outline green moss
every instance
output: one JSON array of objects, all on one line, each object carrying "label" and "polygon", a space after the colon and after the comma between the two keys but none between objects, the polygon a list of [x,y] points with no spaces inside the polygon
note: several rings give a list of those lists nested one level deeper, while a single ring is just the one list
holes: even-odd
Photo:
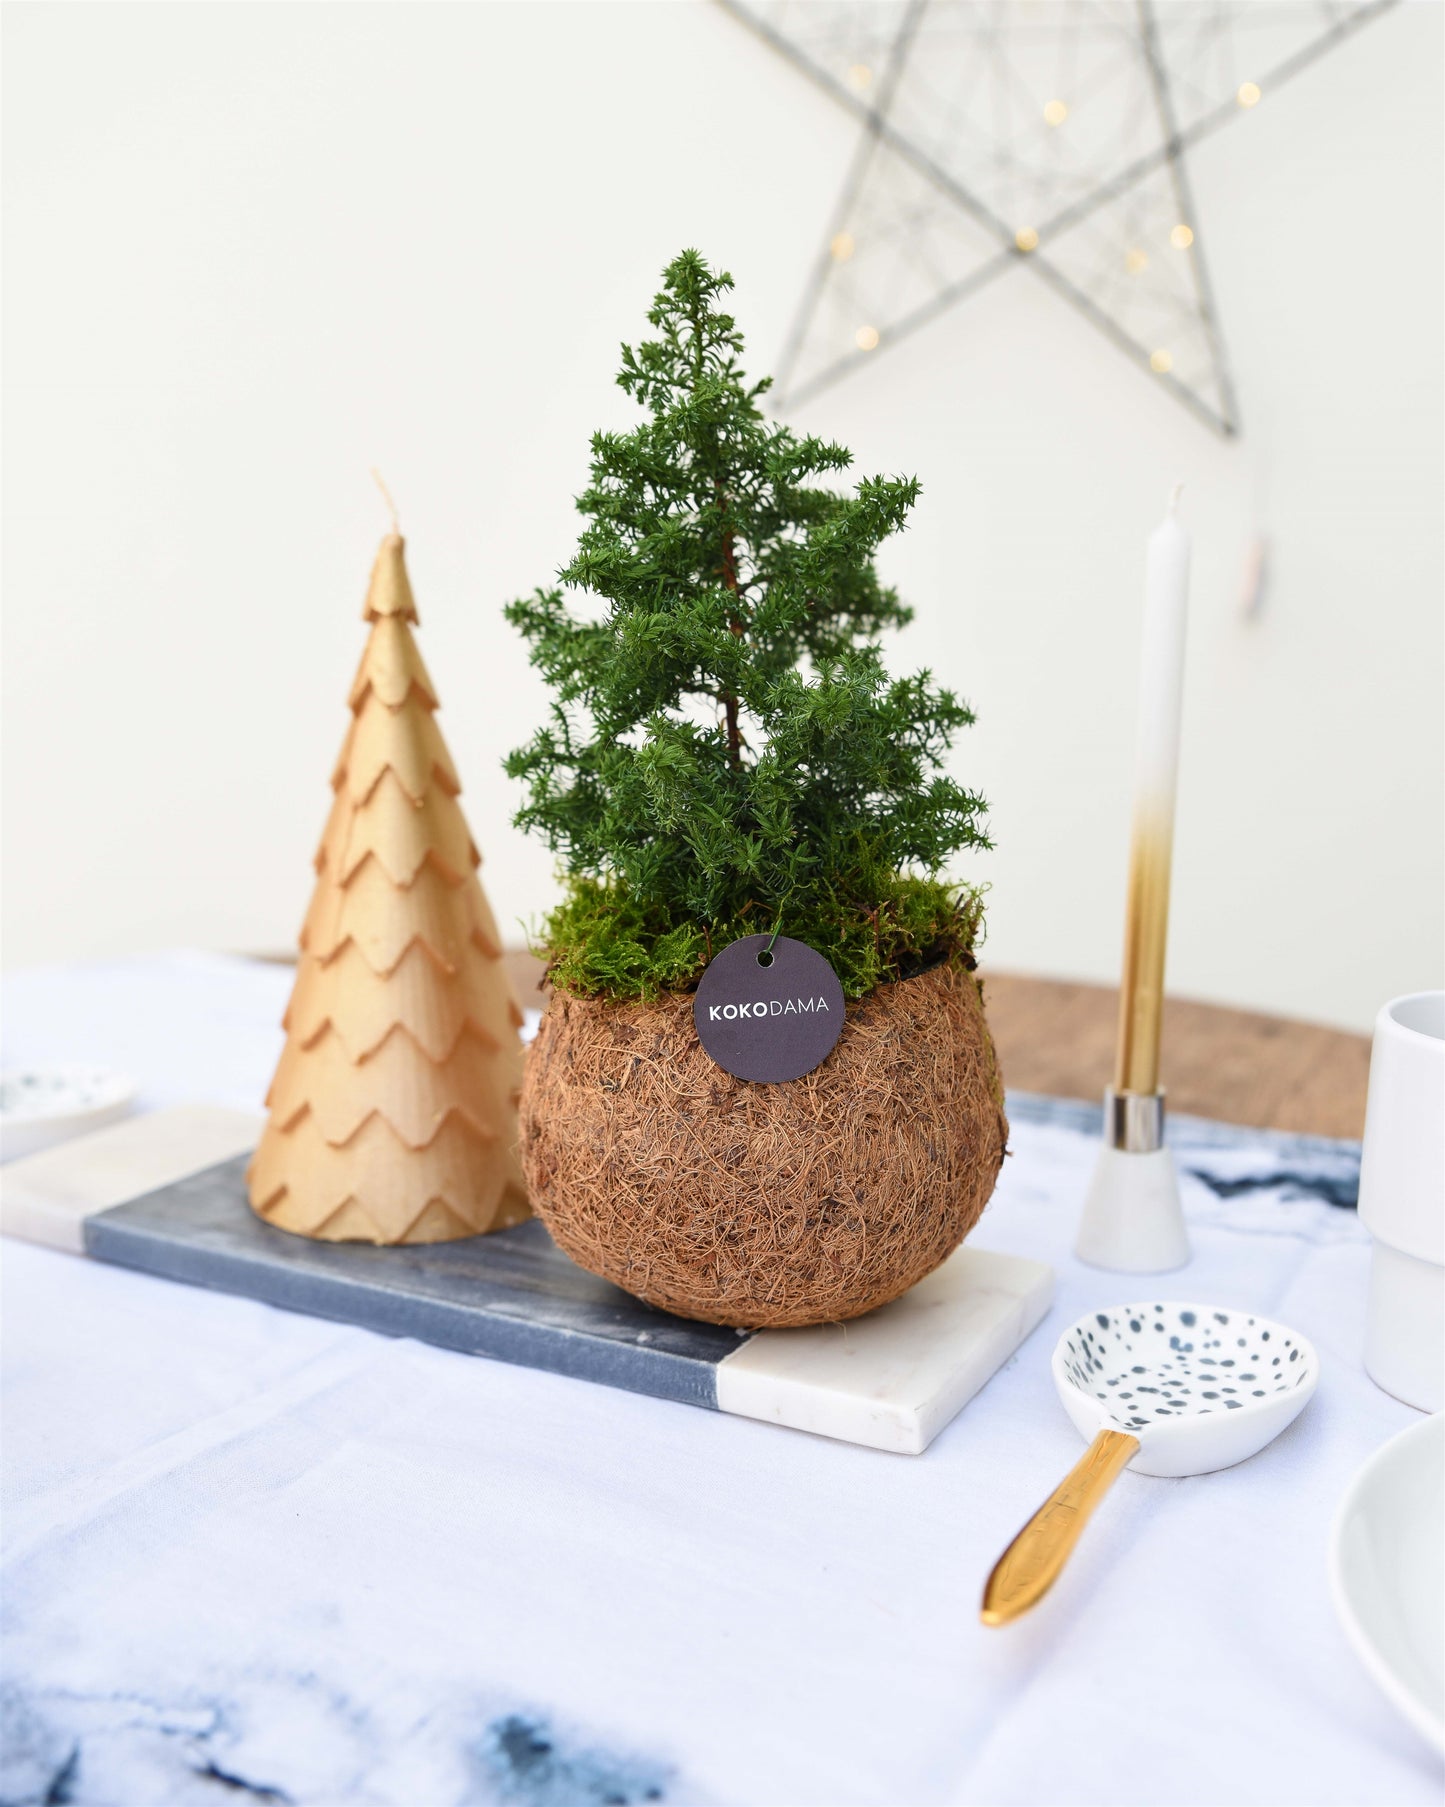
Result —
[{"label": "green moss", "polygon": [[735,917],[709,926],[671,919],[663,908],[643,902],[621,885],[575,876],[567,880],[564,900],[546,919],[540,939],[553,985],[574,993],[648,1002],[664,992],[694,989],[712,955],[737,938],[777,929],[819,951],[835,967],[846,996],[857,999],[883,981],[900,978],[946,959],[973,966],[973,951],[981,935],[981,895],[976,891],[921,878],[895,877],[873,910],[839,907],[806,920],[762,918],[748,906]]}]

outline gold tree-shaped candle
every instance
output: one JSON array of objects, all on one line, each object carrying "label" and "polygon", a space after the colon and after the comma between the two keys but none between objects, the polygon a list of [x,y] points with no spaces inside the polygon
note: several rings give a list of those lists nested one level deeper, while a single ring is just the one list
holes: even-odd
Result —
[{"label": "gold tree-shaped candle", "polygon": [[268,1095],[269,1119],[247,1177],[252,1208],[270,1224],[314,1238],[393,1244],[450,1241],[518,1222],[530,1211],[516,1156],[516,1096],[521,1074],[520,1013],[510,990],[496,926],[476,872],[481,863],[458,804],[459,781],[435,718],[438,700],[410,629],[418,621],[399,533],[381,542],[363,614],[372,628],[349,699],[353,717],[332,780],[335,798],[316,858],[317,883],[301,934],[298,973],[284,1021],[287,1040]]}]

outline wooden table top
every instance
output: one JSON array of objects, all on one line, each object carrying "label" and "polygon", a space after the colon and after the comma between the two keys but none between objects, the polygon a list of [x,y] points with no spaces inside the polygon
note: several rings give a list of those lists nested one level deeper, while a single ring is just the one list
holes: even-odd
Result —
[{"label": "wooden table top", "polygon": [[[1370,1050],[1368,1037],[1298,1021],[1170,997],[1165,1002],[1161,1070],[1170,1109],[1236,1123],[1355,1139],[1362,1135]],[[985,1001],[1007,1083],[1025,1090],[1096,1099],[1112,1076],[1116,1039],[1117,989],[986,972]]]},{"label": "wooden table top", "polygon": [[[1368,1037],[1297,1021],[1172,998],[1165,1005],[1162,1067],[1170,1109],[1243,1124],[1354,1139],[1362,1134],[1370,1047]],[[1024,1090],[1098,1101],[1111,1076],[1115,1049],[1117,996],[1115,988],[991,972],[982,970],[987,1011],[1007,1084]],[[513,950],[507,958],[520,997],[534,1004],[542,964],[523,950]]]}]

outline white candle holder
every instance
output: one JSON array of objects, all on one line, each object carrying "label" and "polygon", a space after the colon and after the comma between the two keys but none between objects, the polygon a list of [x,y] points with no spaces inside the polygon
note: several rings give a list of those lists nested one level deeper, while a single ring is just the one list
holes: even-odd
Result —
[{"label": "white candle holder", "polygon": [[1191,1252],[1183,1218],[1177,1172],[1171,1152],[1164,1145],[1164,1092],[1136,1093],[1108,1088],[1105,1093],[1103,1143],[1085,1204],[1074,1252],[1081,1261],[1100,1268],[1127,1273],[1159,1273],[1187,1265]]}]

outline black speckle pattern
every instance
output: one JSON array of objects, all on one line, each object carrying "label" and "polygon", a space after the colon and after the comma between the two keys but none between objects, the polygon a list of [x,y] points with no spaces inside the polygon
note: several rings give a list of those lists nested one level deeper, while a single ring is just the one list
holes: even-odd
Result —
[{"label": "black speckle pattern", "polygon": [[[1161,1420],[1245,1409],[1249,1402],[1291,1393],[1309,1379],[1309,1368],[1294,1337],[1277,1326],[1269,1328],[1245,1314],[1155,1304],[1095,1313],[1088,1325],[1074,1328],[1063,1341],[1063,1366],[1070,1382],[1101,1402],[1120,1427],[1140,1434]],[[1249,1382],[1248,1398],[1237,1397],[1243,1382]]]}]

